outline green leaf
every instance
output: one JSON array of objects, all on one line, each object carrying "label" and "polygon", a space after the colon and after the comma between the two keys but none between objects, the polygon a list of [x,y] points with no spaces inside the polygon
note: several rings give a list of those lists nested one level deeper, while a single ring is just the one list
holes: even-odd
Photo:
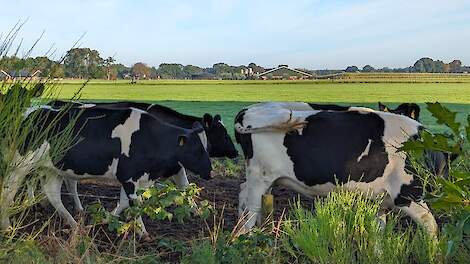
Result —
[{"label": "green leaf", "polygon": [[438,124],[443,124],[450,128],[454,134],[455,135],[459,135],[459,130],[461,125],[460,123],[456,121],[456,113],[451,111],[447,108],[441,105],[441,104],[437,102],[435,103],[425,103],[427,104],[427,108],[436,119]]}]

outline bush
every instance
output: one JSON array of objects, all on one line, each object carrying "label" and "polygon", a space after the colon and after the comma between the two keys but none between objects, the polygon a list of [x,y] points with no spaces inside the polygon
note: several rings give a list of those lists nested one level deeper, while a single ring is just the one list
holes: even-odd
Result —
[{"label": "bush", "polygon": [[[427,108],[436,119],[438,124],[443,124],[446,128],[446,132],[434,134],[424,130],[420,134],[420,138],[405,143],[402,149],[406,151],[413,165],[413,169],[420,173],[423,182],[429,183],[429,191],[426,196],[427,201],[431,204],[432,209],[442,218],[447,220],[442,229],[443,240],[440,246],[445,254],[449,261],[456,261],[460,260],[467,261],[470,256],[470,158],[469,150],[470,128],[470,116],[467,116],[467,124],[466,126],[456,121],[457,113],[450,110],[438,103],[427,103]],[[445,153],[450,158],[446,161],[449,168],[449,177],[432,177],[432,174],[423,166],[424,162],[423,159],[425,152],[431,150]],[[458,157],[456,160],[452,161],[451,156]]]},{"label": "bush", "polygon": [[[305,210],[297,203],[288,220],[284,225],[285,236],[283,242],[289,253],[300,263],[310,262],[317,263],[407,263],[413,258],[419,263],[433,263],[439,255],[436,249],[437,241],[429,236],[425,231],[419,231],[413,238],[409,229],[397,230],[397,215],[389,219],[382,231],[376,217],[380,209],[381,200],[370,200],[365,194],[343,190],[329,194],[325,200],[316,200],[315,213]],[[410,243],[420,248],[419,252],[415,254],[414,247],[409,247]],[[431,262],[420,262],[427,259]]]}]

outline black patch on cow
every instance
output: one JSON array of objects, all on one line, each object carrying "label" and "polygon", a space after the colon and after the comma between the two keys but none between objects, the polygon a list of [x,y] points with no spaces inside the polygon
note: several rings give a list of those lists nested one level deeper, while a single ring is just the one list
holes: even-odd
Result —
[{"label": "black patch on cow", "polygon": [[[294,171],[297,178],[309,186],[331,182],[345,183],[350,180],[366,182],[370,182],[383,175],[384,170],[389,161],[382,138],[384,131],[384,120],[374,113],[362,114],[354,111],[350,112],[328,112],[314,114],[305,119],[308,123],[301,135],[296,131],[286,134],[284,141],[289,156],[294,164]],[[358,163],[357,160],[368,144],[371,139],[368,155],[363,156]]]},{"label": "black patch on cow", "polygon": [[393,109],[391,109],[385,105],[380,102],[377,104],[379,105],[379,109],[380,111],[391,112],[391,113],[403,115],[416,120],[419,121],[420,111],[420,106],[415,103],[404,103],[400,104],[397,108]]},{"label": "black patch on cow", "polygon": [[408,206],[410,205],[412,201],[417,202],[422,200],[423,198],[423,186],[419,178],[416,177],[415,176],[410,184],[406,184],[401,186],[400,191],[398,195],[394,200],[394,204],[397,206]]},{"label": "black patch on cow", "polygon": [[332,104],[320,104],[308,103],[308,105],[312,107],[315,110],[332,111],[345,111],[349,110],[349,107],[336,105]]},{"label": "black patch on cow", "polygon": [[[238,133],[236,130],[234,131],[236,142],[241,145],[242,150],[244,154],[245,159],[249,159],[253,158],[253,148],[251,134],[242,134]],[[243,126],[243,120],[245,113],[248,109],[242,109],[237,115],[234,121],[236,125],[238,123]]]}]

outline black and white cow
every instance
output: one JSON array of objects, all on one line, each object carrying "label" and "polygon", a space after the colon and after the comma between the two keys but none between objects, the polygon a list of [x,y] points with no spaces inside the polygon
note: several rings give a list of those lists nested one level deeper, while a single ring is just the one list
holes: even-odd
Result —
[{"label": "black and white cow", "polygon": [[342,110],[311,110],[312,106],[305,103],[261,103],[249,107],[239,112],[235,120],[236,138],[241,145],[246,158],[246,182],[242,183],[239,198],[239,214],[248,213],[248,219],[244,226],[247,230],[260,220],[261,196],[269,191],[273,185],[283,185],[310,197],[326,195],[337,187],[336,182],[346,188],[366,192],[374,197],[385,194],[384,207],[401,209],[416,221],[423,224],[432,233],[437,233],[437,223],[422,198],[422,187],[418,178],[408,172],[405,154],[396,150],[408,139],[417,135],[421,127],[420,123],[404,116],[358,107],[348,107]]},{"label": "black and white cow", "polygon": [[419,121],[420,112],[420,108],[418,104],[412,103],[404,103],[400,104],[397,108],[393,109],[390,108],[380,102],[378,102],[378,106],[380,111],[389,112],[393,113],[407,116],[415,120]]},{"label": "black and white cow", "polygon": [[[146,112],[164,122],[184,128],[191,129],[195,122],[199,122],[203,124],[204,131],[198,134],[201,140],[208,150],[210,157],[223,157],[234,158],[238,156],[238,152],[235,147],[221,119],[220,115],[213,116],[207,113],[202,117],[198,117],[182,114],[170,108],[156,104],[151,104],[140,102],[121,102],[99,103],[87,103],[59,101],[52,101],[48,104],[54,108],[71,107],[69,106],[82,107],[91,107],[96,105],[102,108],[117,109],[123,109],[134,108],[146,111]],[[83,211],[83,207],[79,198],[77,188],[77,180],[69,179],[65,181],[68,190],[74,201],[75,207],[78,211]],[[172,178],[179,188],[185,188],[189,183],[185,170],[182,166]],[[119,205],[124,203],[125,196],[122,189]],[[121,211],[119,206],[114,211]]]},{"label": "black and white cow", "polygon": [[[426,150],[424,159],[426,167],[433,175],[438,176],[442,176],[447,178],[449,173],[449,164],[459,157],[457,154],[451,154],[444,152],[438,151]],[[412,103],[404,103],[400,104],[397,108],[393,109],[385,105],[378,101],[378,106],[380,111],[389,112],[402,115],[407,116],[419,122],[420,112],[420,108],[418,104]]]},{"label": "black and white cow", "polygon": [[[146,112],[135,108],[121,109],[111,109],[94,106],[92,107],[73,107],[67,110],[65,114],[58,110],[42,108],[34,110],[26,119],[32,119],[34,130],[43,128],[44,124],[50,124],[54,119],[58,120],[56,124],[50,131],[42,144],[33,146],[27,144],[26,148],[19,151],[17,160],[23,161],[11,178],[18,179],[16,184],[7,187],[10,195],[4,202],[13,199],[22,180],[30,171],[33,165],[40,161],[40,166],[53,172],[48,174],[43,185],[44,192],[61,217],[65,219],[69,225],[75,225],[76,221],[62,204],[60,191],[63,179],[72,179],[77,180],[87,178],[103,179],[108,178],[117,179],[121,184],[123,193],[120,205],[114,213],[118,214],[129,206],[129,202],[137,198],[136,193],[137,189],[147,187],[157,179],[173,176],[180,170],[181,166],[192,171],[205,179],[210,179],[212,167],[208,154],[198,134],[204,130],[199,123],[195,123],[193,129],[185,129],[165,123],[155,118]],[[60,159],[53,161],[50,156],[50,150],[55,144],[54,140],[55,136],[62,132],[70,122],[75,122],[73,134],[77,135],[69,148]],[[9,224],[9,219],[2,218],[2,225],[3,229]],[[139,219],[142,227],[142,235],[147,234],[141,219]],[[35,135],[33,130],[30,135]]]}]

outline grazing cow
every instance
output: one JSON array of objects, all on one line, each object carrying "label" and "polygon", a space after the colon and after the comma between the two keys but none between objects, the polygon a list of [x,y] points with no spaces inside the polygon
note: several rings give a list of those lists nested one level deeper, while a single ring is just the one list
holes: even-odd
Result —
[{"label": "grazing cow", "polygon": [[[86,103],[58,101],[51,101],[48,105],[56,108],[73,106],[84,107],[97,105],[102,108],[119,109],[135,108],[146,111],[151,115],[164,122],[184,128],[190,129],[195,122],[202,122],[204,129],[199,135],[203,143],[207,147],[210,157],[223,157],[234,158],[238,156],[238,152],[235,147],[221,119],[220,115],[216,114],[214,117],[207,113],[201,118],[182,114],[174,110],[167,107],[155,104],[150,104],[138,102],[122,102],[100,103]],[[73,198],[76,210],[82,211],[83,207],[79,198],[77,190],[77,181],[73,180],[66,180],[65,182],[68,190]],[[186,172],[182,166],[172,178],[179,188],[185,188],[189,183],[187,179]],[[121,189],[121,197],[119,205],[123,203],[122,196],[123,192]],[[119,206],[115,211],[120,211]]]},{"label": "grazing cow", "polygon": [[[61,217],[65,219],[70,226],[77,223],[61,202],[60,191],[63,179],[72,179],[77,180],[87,178],[103,179],[108,178],[117,179],[122,186],[123,194],[119,208],[114,213],[118,214],[137,198],[136,193],[137,189],[146,187],[153,183],[156,179],[169,177],[176,174],[182,166],[209,180],[212,168],[208,154],[198,135],[204,130],[199,123],[195,123],[193,129],[185,129],[162,122],[144,111],[135,108],[121,109],[114,109],[96,107],[73,107],[67,110],[65,114],[58,110],[43,108],[37,109],[26,118],[32,120],[34,129],[39,129],[45,124],[50,124],[53,119],[57,121],[40,146],[29,146],[19,151],[17,160],[23,161],[24,165],[12,174],[18,179],[23,179],[33,163],[40,162],[41,166],[53,172],[48,174],[43,185],[44,192]],[[70,122],[75,122],[73,132],[76,136],[71,146],[59,160],[51,160],[50,149],[54,147],[54,137],[63,131]],[[141,219],[137,219],[141,224],[143,235],[148,235]],[[10,186],[11,192],[16,193],[18,187]],[[4,226],[9,223],[8,219],[1,219]],[[31,131],[30,138],[35,134]]]},{"label": "grazing cow", "polygon": [[[221,117],[218,113],[214,116],[208,113],[204,114],[203,117],[197,117],[180,113],[170,108],[161,105],[138,102],[121,102],[99,103],[82,103],[72,102],[75,105],[97,105],[101,107],[107,107],[115,109],[120,109],[132,107],[143,110],[163,121],[184,128],[191,128],[194,122],[199,122],[203,124],[204,129],[207,139],[209,155],[212,157],[221,157],[236,158],[238,153],[222,121]],[[71,102],[58,101],[53,101],[48,104],[56,108],[69,104]]]},{"label": "grazing cow", "polygon": [[[451,154],[444,152],[429,150],[427,150],[425,154],[425,163],[426,167],[433,175],[438,176],[442,176],[447,178],[449,173],[449,164],[453,162],[459,156],[456,154]],[[379,111],[389,112],[402,115],[407,116],[419,122],[420,108],[418,104],[412,103],[404,103],[400,104],[396,109],[392,109],[385,105],[378,101]]]},{"label": "grazing cow", "polygon": [[244,109],[239,112],[235,120],[236,140],[242,147],[246,161],[246,182],[242,183],[239,198],[239,213],[248,213],[248,219],[244,225],[245,230],[250,228],[260,219],[261,201],[262,194],[270,192],[272,185],[282,185],[308,196],[323,196],[334,190],[339,184],[349,189],[364,191],[373,197],[385,195],[384,207],[401,209],[416,221],[422,224],[432,233],[437,233],[437,223],[422,198],[422,186],[419,179],[407,171],[408,164],[405,153],[396,150],[409,139],[417,136],[421,126],[419,122],[403,116],[359,107],[349,107],[343,111],[327,110],[307,110],[313,106],[303,103],[261,103]]},{"label": "grazing cow", "polygon": [[420,109],[419,105],[418,105],[414,103],[403,103],[399,105],[396,109],[392,109],[388,107],[380,102],[378,102],[379,109],[380,111],[389,112],[393,113],[407,116],[415,120],[419,121]]}]

